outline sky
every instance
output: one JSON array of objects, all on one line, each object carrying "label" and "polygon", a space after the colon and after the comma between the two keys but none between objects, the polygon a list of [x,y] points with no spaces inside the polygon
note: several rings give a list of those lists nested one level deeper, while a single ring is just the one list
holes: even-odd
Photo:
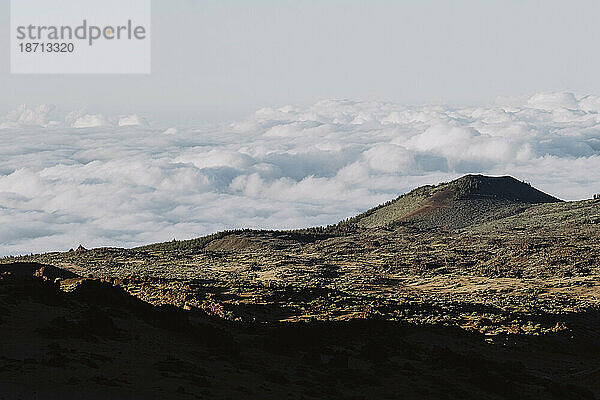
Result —
[{"label": "sky", "polygon": [[[385,101],[408,105],[431,104],[487,104],[499,96],[531,95],[540,92],[567,91],[600,94],[600,81],[596,78],[600,65],[600,54],[596,50],[600,29],[597,18],[600,13],[600,2],[577,0],[567,2],[553,0],[453,1],[320,0],[308,1],[272,0],[237,1],[229,0],[153,0],[152,74],[135,76],[9,75],[9,62],[0,63],[1,111],[6,112],[19,104],[59,104],[75,108],[83,107],[103,112],[126,112],[147,113],[163,119],[205,121],[219,121],[245,118],[260,107],[287,105],[307,106],[324,99],[349,99],[361,101]],[[9,1],[0,4],[0,24],[9,26]],[[0,35],[0,51],[7,55],[8,35]]]},{"label": "sky", "polygon": [[[224,229],[249,228],[287,229],[330,224],[357,214],[419,186],[452,180],[468,173],[511,175],[564,200],[587,199],[600,190],[600,55],[598,49],[600,1],[382,1],[313,1],[265,0],[247,1],[153,0],[151,75],[11,75],[6,57],[0,65],[0,256],[86,247],[112,246],[129,247],[168,240],[194,238]],[[0,2],[0,25],[9,26],[8,2]],[[0,34],[0,52],[8,54],[9,36]]]}]

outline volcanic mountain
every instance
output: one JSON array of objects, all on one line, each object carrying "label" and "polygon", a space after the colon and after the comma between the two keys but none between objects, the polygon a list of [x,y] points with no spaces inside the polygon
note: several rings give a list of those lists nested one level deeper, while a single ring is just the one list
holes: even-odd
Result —
[{"label": "volcanic mountain", "polygon": [[495,177],[479,175],[466,175],[454,181],[433,186],[429,185],[418,188],[392,201],[374,208],[354,218],[352,222],[356,223],[359,227],[368,228],[391,226],[399,224],[406,224],[422,228],[439,228],[454,229],[461,228],[474,224],[502,218],[517,214],[535,204],[560,202],[561,200],[535,189],[529,184],[509,176]]}]

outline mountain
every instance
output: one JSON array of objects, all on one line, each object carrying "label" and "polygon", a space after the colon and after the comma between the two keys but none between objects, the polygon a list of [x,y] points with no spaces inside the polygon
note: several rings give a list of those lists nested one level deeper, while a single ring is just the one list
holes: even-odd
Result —
[{"label": "mountain", "polygon": [[511,177],[469,175],[448,183],[422,187],[338,225],[289,231],[236,230],[184,241],[174,241],[135,248],[97,248],[0,259],[0,367],[1,399],[42,398],[138,398],[351,399],[407,398],[412,399],[476,398],[481,399],[600,399],[600,198],[566,203]]},{"label": "mountain", "polygon": [[560,202],[562,201],[510,176],[494,177],[479,175],[467,175],[448,183],[443,183],[436,186],[423,186],[399,197],[395,200],[372,209],[354,218],[354,222],[360,227],[369,228],[392,226],[398,224],[406,224],[422,228],[439,228],[454,229],[461,228],[478,223],[495,220],[517,214],[535,204]]}]

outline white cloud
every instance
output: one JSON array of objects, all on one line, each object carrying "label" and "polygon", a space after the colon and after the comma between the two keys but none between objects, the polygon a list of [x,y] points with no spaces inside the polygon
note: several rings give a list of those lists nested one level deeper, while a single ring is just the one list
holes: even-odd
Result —
[{"label": "white cloud", "polygon": [[325,100],[307,108],[287,107],[261,109],[245,122],[208,128],[194,126],[171,128],[135,115],[115,119],[83,111],[63,114],[54,106],[20,107],[0,120],[0,253],[9,254],[68,249],[82,243],[87,247],[111,245],[134,246],[158,241],[196,237],[223,229],[239,227],[268,228],[290,228],[333,223],[424,184],[450,180],[466,173],[509,174],[530,181],[541,189],[565,199],[581,199],[600,191],[600,97],[551,92],[524,99],[504,99],[489,107],[404,107],[387,103]]},{"label": "white cloud", "polygon": [[118,122],[118,126],[122,127],[133,126],[143,126],[148,125],[148,121],[144,118],[137,115],[128,115],[130,116],[126,116],[120,117],[120,118]]},{"label": "white cloud", "polygon": [[179,132],[177,128],[175,127],[171,127],[164,130],[163,134],[168,135],[175,135]]},{"label": "white cloud", "polygon": [[13,128],[21,126],[35,126],[46,127],[58,124],[58,122],[54,120],[56,117],[56,107],[51,105],[42,105],[33,108],[29,108],[25,105],[20,105],[14,110],[8,113],[0,124],[0,129],[4,129]]},{"label": "white cloud", "polygon": [[75,120],[72,125],[73,128],[87,128],[100,127],[109,125],[108,121],[102,114],[96,114],[92,115],[88,114],[80,117]]}]

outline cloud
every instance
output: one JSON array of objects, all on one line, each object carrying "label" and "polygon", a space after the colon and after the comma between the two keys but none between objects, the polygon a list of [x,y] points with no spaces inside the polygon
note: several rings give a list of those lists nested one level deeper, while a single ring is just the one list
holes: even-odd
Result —
[{"label": "cloud", "polygon": [[179,132],[177,128],[175,127],[171,127],[164,130],[163,134],[168,135],[175,135]]},{"label": "cloud", "polygon": [[15,128],[21,126],[35,126],[46,127],[59,124],[56,120],[56,107],[51,105],[42,105],[33,108],[29,108],[25,105],[20,105],[14,110],[8,113],[0,124],[0,129],[4,129]]},{"label": "cloud", "polygon": [[578,108],[578,102],[574,94],[570,93],[540,93],[542,94],[537,94],[528,99],[527,104],[531,108],[550,111],[563,108],[573,110]]},{"label": "cloud", "polygon": [[148,121],[144,118],[137,115],[131,115],[127,116],[119,117],[118,126],[122,127],[133,126],[141,126],[148,125]]},{"label": "cloud", "polygon": [[306,108],[290,107],[260,109],[248,120],[208,129],[191,126],[168,127],[137,114],[118,118],[80,111],[65,113],[55,106],[18,107],[0,120],[0,247],[2,255],[68,249],[81,243],[87,246],[135,246],[153,242],[196,237],[219,230],[242,227],[263,228],[292,228],[334,223],[390,199],[417,186],[451,180],[466,173],[509,174],[528,181],[543,190],[565,199],[582,199],[600,191],[600,98],[567,93],[546,93],[523,99],[501,99],[494,106],[461,108],[437,106],[407,107],[380,102],[322,101]]},{"label": "cloud", "polygon": [[96,114],[92,115],[88,114],[80,117],[75,120],[72,125],[73,128],[89,128],[106,126],[110,125],[107,119],[101,114]]}]

